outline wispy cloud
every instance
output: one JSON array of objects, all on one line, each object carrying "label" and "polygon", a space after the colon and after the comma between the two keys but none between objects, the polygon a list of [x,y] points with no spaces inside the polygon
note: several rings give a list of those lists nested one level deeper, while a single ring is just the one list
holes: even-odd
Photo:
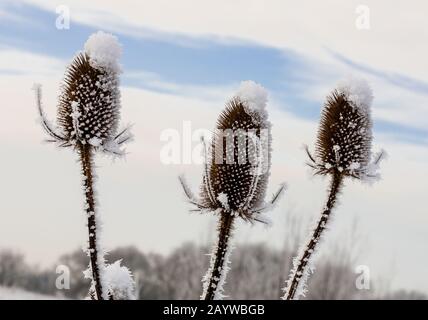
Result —
[{"label": "wispy cloud", "polygon": [[356,16],[356,7],[362,3],[356,0],[347,1],[333,0],[318,2],[304,0],[297,2],[290,0],[244,1],[233,1],[221,0],[210,3],[193,0],[183,0],[179,2],[173,2],[166,0],[147,0],[139,4],[133,2],[108,0],[87,2],[83,0],[26,0],[26,2],[53,13],[57,5],[64,4],[69,6],[76,22],[98,28],[113,28],[118,25],[116,32],[132,34],[136,31],[140,33],[143,28],[163,33],[158,35],[175,40],[167,35],[184,35],[191,37],[248,41],[269,47],[293,49],[308,56],[322,60],[330,59],[328,54],[323,50],[324,46],[354,60],[392,72],[401,72],[415,78],[428,79],[424,70],[428,69],[426,58],[428,47],[421,39],[426,39],[428,34],[427,22],[425,14],[428,4],[422,0],[413,0],[411,8],[406,0],[397,0],[392,6],[388,0],[381,0],[368,4],[371,11],[371,30],[362,32],[355,27]]},{"label": "wispy cloud", "polygon": [[56,73],[64,68],[65,61],[48,55],[35,54],[31,52],[18,50],[11,48],[0,48],[0,73],[5,72],[10,72],[18,74],[33,75],[37,76],[42,75],[51,75]]},{"label": "wispy cloud", "polygon": [[[418,92],[414,92],[391,83],[376,75],[362,71],[352,65],[341,63],[328,65],[309,60],[292,54],[280,54],[274,50],[254,47],[225,47],[213,45],[208,49],[177,48],[168,44],[146,42],[142,43],[126,37],[121,39],[125,44],[125,53],[123,81],[124,85],[147,89],[163,93],[175,94],[191,97],[197,97],[215,101],[223,94],[230,94],[234,85],[243,79],[254,79],[266,85],[272,93],[272,98],[286,110],[304,118],[315,120],[319,115],[319,109],[327,93],[342,76],[349,73],[357,73],[370,79],[374,87],[376,96],[375,111],[377,130],[386,131],[400,139],[414,143],[425,143],[427,120],[419,115],[425,111],[425,97]],[[0,63],[0,73],[18,73],[35,74],[63,69],[81,43],[70,49],[62,48],[62,50],[73,52],[65,59],[54,50],[44,54],[32,52],[32,45],[24,45],[22,49],[11,49],[10,46],[0,52],[3,63]],[[50,45],[42,40],[39,46]],[[270,63],[269,67],[265,68],[265,63]]]},{"label": "wispy cloud", "polygon": [[384,80],[386,82],[394,85],[398,87],[402,88],[422,94],[428,95],[428,82],[418,80],[408,76],[398,73],[394,73],[386,72],[382,70],[366,65],[367,64],[358,63],[336,52],[329,51],[337,60],[349,66],[354,69],[370,75],[372,75]]}]

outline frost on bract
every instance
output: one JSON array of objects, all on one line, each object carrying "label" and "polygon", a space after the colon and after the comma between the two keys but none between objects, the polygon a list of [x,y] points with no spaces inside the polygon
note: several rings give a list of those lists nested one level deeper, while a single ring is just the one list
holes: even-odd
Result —
[{"label": "frost on bract", "polygon": [[120,72],[119,60],[122,53],[122,50],[117,38],[110,34],[100,31],[90,36],[84,46],[84,51],[89,57],[91,66],[96,69],[108,71],[116,73]]},{"label": "frost on bract", "polygon": [[236,95],[242,103],[248,114],[253,115],[256,119],[261,118],[267,122],[267,114],[266,107],[268,100],[268,95],[266,90],[260,85],[252,81],[243,81]]},{"label": "frost on bract", "polygon": [[286,187],[282,186],[269,203],[264,202],[268,180],[270,174],[271,138],[271,127],[266,109],[267,99],[267,92],[263,87],[251,81],[243,81],[237,93],[226,105],[225,109],[219,116],[213,138],[208,149],[204,144],[205,156],[205,168],[199,198],[195,197],[182,176],[179,180],[190,203],[194,205],[201,212],[210,212],[220,216],[217,232],[216,242],[212,249],[210,267],[203,279],[203,293],[201,298],[207,300],[215,300],[224,298],[223,290],[230,261],[232,234],[236,217],[252,223],[256,221],[264,223],[269,222],[261,213],[272,208]]},{"label": "frost on bract", "polygon": [[108,291],[109,295],[115,300],[135,300],[134,291],[135,283],[132,277],[130,270],[126,267],[121,265],[121,259],[111,264],[106,266],[104,272],[104,276],[108,287]]}]

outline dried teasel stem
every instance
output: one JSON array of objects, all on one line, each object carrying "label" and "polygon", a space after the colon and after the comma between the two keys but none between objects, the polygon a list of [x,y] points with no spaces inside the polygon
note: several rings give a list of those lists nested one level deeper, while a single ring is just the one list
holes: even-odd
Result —
[{"label": "dried teasel stem", "polygon": [[314,253],[323,233],[328,223],[334,207],[342,185],[343,183],[343,176],[339,173],[332,175],[327,202],[322,212],[321,217],[312,233],[310,238],[299,254],[294,263],[294,267],[291,273],[290,278],[288,281],[287,289],[283,298],[285,300],[293,300],[296,295],[304,294],[306,282],[310,272],[311,264],[311,259]]},{"label": "dried teasel stem", "polygon": [[235,217],[229,214],[222,214],[219,221],[217,241],[213,248],[211,255],[210,267],[203,280],[204,284],[204,291],[201,297],[204,300],[219,300],[223,298],[223,286],[225,282],[227,273],[229,270],[228,263],[229,265],[229,256],[232,250],[231,240]]},{"label": "dried teasel stem", "polygon": [[92,283],[95,295],[94,299],[99,300],[103,300],[103,291],[100,273],[100,268],[104,268],[104,258],[97,242],[97,232],[96,209],[96,204],[94,188],[94,179],[93,152],[90,145],[81,145],[78,151],[80,157],[80,161],[82,169],[83,179],[83,185],[86,202],[85,203],[85,209],[87,216],[87,223],[89,239],[88,242],[88,254],[90,258],[90,268],[92,275]]}]

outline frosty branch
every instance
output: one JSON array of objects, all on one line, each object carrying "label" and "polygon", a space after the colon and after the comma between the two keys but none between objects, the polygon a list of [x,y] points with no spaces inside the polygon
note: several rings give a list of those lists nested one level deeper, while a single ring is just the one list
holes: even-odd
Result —
[{"label": "frosty branch", "polygon": [[330,189],[327,202],[321,214],[321,217],[312,233],[308,242],[301,251],[300,255],[293,262],[294,266],[287,284],[287,290],[283,299],[292,300],[296,296],[298,297],[305,294],[306,288],[305,289],[306,282],[311,272],[312,266],[310,265],[312,256],[315,252],[316,247],[320,240],[321,236],[327,225],[341,188],[343,177],[339,174],[332,176]]},{"label": "frosty branch", "polygon": [[89,145],[80,145],[78,152],[80,156],[80,162],[82,167],[83,187],[85,198],[86,199],[84,208],[87,216],[87,225],[89,238],[88,243],[88,248],[87,253],[90,258],[90,262],[89,266],[91,271],[93,286],[91,294],[95,297],[100,300],[104,298],[102,285],[101,281],[100,270],[104,270],[105,264],[102,249],[97,241],[97,229],[96,208],[94,186],[94,176],[93,153]]},{"label": "frosty branch", "polygon": [[232,250],[232,243],[231,245],[234,219],[233,215],[221,214],[219,222],[217,238],[212,250],[211,256],[210,267],[203,279],[204,286],[201,298],[205,300],[221,300],[223,297],[223,286],[224,286],[227,274],[230,268],[229,266],[230,262],[229,258]]}]

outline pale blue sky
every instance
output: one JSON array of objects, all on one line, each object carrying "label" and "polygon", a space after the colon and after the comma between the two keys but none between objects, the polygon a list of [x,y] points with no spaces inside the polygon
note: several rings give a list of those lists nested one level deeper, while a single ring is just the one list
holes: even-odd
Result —
[{"label": "pale blue sky", "polygon": [[[163,32],[147,28],[139,28],[140,35],[131,35],[121,32],[114,32],[119,36],[124,48],[123,55],[123,85],[169,92],[166,88],[155,87],[147,81],[147,77],[136,77],[132,75],[142,73],[155,74],[158,80],[169,83],[179,83],[183,85],[225,86],[233,84],[245,79],[252,79],[262,84],[272,92],[274,98],[298,116],[314,120],[318,118],[320,102],[304,98],[304,87],[317,87],[324,76],[329,79],[343,76],[341,71],[331,70],[327,73],[317,73],[317,60],[301,54],[291,49],[266,46],[252,42],[232,38],[228,41],[208,36],[195,37],[181,33]],[[87,36],[99,29],[73,20],[73,13],[71,9],[71,26],[69,30],[59,30],[54,27],[57,15],[54,10],[48,10],[32,4],[24,4],[13,1],[7,1],[0,6],[1,10],[8,13],[0,19],[0,46],[11,47],[68,61],[86,40]],[[398,87],[428,98],[428,82],[413,78],[404,71],[393,73],[384,71],[366,62],[355,62],[353,58],[342,55],[329,48],[321,48],[340,65],[350,68],[346,72],[361,72],[393,87]],[[397,139],[426,144],[427,129],[379,118],[375,123],[376,130],[383,131],[394,134]],[[3,74],[14,70],[0,69]],[[312,72],[311,79],[306,75]]]}]

